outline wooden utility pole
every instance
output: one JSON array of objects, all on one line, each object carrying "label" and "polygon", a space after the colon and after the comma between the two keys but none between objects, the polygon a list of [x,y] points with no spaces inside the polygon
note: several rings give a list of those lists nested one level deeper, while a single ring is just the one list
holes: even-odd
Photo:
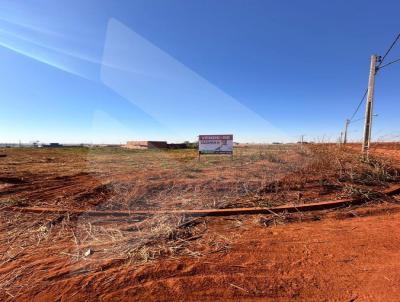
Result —
[{"label": "wooden utility pole", "polygon": [[303,135],[305,134],[301,135],[300,140],[302,146],[304,142],[304,139],[305,135]]},{"label": "wooden utility pole", "polygon": [[367,158],[371,140],[372,119],[373,113],[373,99],[374,95],[375,77],[377,69],[376,67],[377,59],[377,55],[372,55],[371,57],[370,70],[368,86],[368,91],[367,98],[365,115],[364,134],[363,142],[362,147],[362,152],[365,158]]},{"label": "wooden utility pole", "polygon": [[344,133],[343,143],[344,145],[347,144],[348,132],[348,127],[350,123],[350,120],[348,119],[346,119]]}]

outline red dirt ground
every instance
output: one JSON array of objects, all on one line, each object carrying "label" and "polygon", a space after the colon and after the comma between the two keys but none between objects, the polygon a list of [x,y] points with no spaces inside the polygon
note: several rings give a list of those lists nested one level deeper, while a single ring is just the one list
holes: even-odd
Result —
[{"label": "red dirt ground", "polygon": [[[125,257],[120,257],[122,243],[131,242],[139,235],[131,226],[142,222],[141,218],[124,219],[120,218],[70,217],[48,214],[12,213],[0,210],[0,252],[2,256],[0,264],[0,301],[7,301],[294,301],[399,301],[400,294],[400,197],[395,197],[357,207],[309,213],[301,213],[279,217],[275,220],[266,215],[200,218],[201,223],[186,237],[182,237],[182,252],[168,256],[161,256],[142,262],[127,261]],[[83,196],[84,192],[75,178],[80,176],[87,186],[95,189],[102,185],[101,177],[92,178],[86,173],[66,177],[65,187],[57,187],[57,183],[37,186],[31,195],[42,205],[48,204],[61,206],[76,203],[79,197],[86,201],[94,196]],[[6,186],[0,189],[3,196],[24,195],[23,187],[27,185],[22,178],[11,180],[12,173],[7,171],[8,183],[20,182],[20,187]],[[384,145],[376,147],[372,152],[398,160],[400,156],[397,146]],[[78,234],[76,230],[90,227],[86,235]],[[76,199],[65,200],[65,190]],[[99,190],[96,200],[107,194]],[[90,254],[82,255],[89,247]],[[91,231],[97,227],[98,233]],[[83,207],[77,203],[76,208]]]},{"label": "red dirt ground", "polygon": [[[69,257],[59,255],[59,251],[48,249],[46,254],[32,254],[25,260],[35,267],[32,275],[13,281],[22,286],[18,301],[85,301],[89,300],[106,301],[224,301],[232,300],[249,301],[396,301],[400,294],[400,263],[399,259],[400,239],[400,205],[383,204],[356,209],[314,213],[310,220],[322,220],[287,224],[274,227],[257,226],[252,221],[260,217],[238,217],[241,221],[241,227],[237,228],[226,218],[208,219],[208,227],[230,237],[233,243],[227,252],[209,254],[197,257],[181,257],[177,259],[159,260],[140,266],[130,265],[117,260],[97,262],[95,268],[91,268],[92,261],[88,258],[81,263],[72,263]],[[17,271],[22,262],[9,262],[0,272],[13,269]],[[7,299],[7,293],[2,293],[2,298]]]}]

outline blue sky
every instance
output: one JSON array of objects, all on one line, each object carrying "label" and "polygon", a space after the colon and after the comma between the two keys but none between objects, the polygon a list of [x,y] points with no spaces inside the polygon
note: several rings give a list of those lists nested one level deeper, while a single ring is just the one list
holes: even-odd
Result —
[{"label": "blue sky", "polygon": [[[383,54],[400,29],[399,1],[218,1],[14,1],[0,0],[0,71],[2,76],[0,84],[0,142],[38,141],[118,143],[131,139],[166,139],[170,141],[194,140],[199,133],[234,133],[236,140],[249,142],[294,141],[302,134],[313,140],[336,139],[347,117],[351,116],[367,85],[370,54]],[[383,70],[377,77],[375,113],[379,114],[374,123],[374,138],[389,138],[400,134],[399,120],[400,106],[400,63]],[[359,139],[362,134],[362,121],[350,127],[350,139]],[[386,60],[400,58],[399,44]],[[358,116],[362,117],[363,106]]]}]

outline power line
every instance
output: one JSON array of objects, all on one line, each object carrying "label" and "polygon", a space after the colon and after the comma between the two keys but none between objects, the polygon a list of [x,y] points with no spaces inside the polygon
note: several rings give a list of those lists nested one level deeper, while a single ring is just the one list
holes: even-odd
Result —
[{"label": "power line", "polygon": [[350,117],[350,121],[352,121],[358,112],[362,104],[363,103],[368,91],[368,89],[366,89],[364,94],[358,105],[351,118]]},{"label": "power line", "polygon": [[345,128],[344,145],[347,141],[348,127],[351,124],[362,120],[362,118],[355,120],[354,119],[357,114],[367,95],[368,95],[367,105],[366,110],[364,129],[364,136],[362,150],[364,157],[368,157],[368,151],[370,146],[371,140],[371,131],[373,111],[373,98],[375,82],[375,77],[377,73],[380,69],[396,63],[400,61],[400,59],[395,60],[386,64],[382,66],[384,61],[396,44],[400,38],[400,32],[394,40],[386,52],[383,57],[375,55],[371,55],[371,63],[368,87],[365,91],[363,96],[351,118],[346,120]]},{"label": "power line", "polygon": [[398,60],[395,60],[384,65],[379,68],[380,69],[385,68],[385,67],[398,62],[400,61],[400,59],[396,59]]},{"label": "power line", "polygon": [[349,124],[355,123],[360,121],[365,119],[364,118],[364,117],[357,119],[353,121],[350,123]]},{"label": "power line", "polygon": [[[400,61],[400,59],[393,61],[382,66],[381,66],[383,63],[385,59],[391,51],[400,38],[400,33],[399,33],[394,40],[388,49],[385,54],[380,60],[378,66],[377,64],[376,72],[380,69],[390,65],[396,63]],[[368,92],[368,89],[366,89],[363,96],[358,105],[351,118],[350,117],[350,122],[353,122],[354,117],[355,117],[364,101],[365,98]]]},{"label": "power line", "polygon": [[387,50],[385,54],[380,61],[380,62],[377,67],[379,68],[383,63],[385,59],[390,52],[393,48],[397,42],[400,38],[400,32],[392,43],[388,50]]},{"label": "power line", "polygon": [[[353,121],[349,122],[349,124],[351,124],[361,121],[365,119],[364,117],[357,119]],[[377,117],[378,115],[379,114],[374,114],[373,117]]]}]

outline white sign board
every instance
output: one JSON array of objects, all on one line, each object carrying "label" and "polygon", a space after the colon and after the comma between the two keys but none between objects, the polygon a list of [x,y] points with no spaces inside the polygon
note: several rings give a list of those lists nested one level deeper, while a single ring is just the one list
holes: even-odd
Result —
[{"label": "white sign board", "polygon": [[233,154],[233,135],[199,135],[199,154]]}]

